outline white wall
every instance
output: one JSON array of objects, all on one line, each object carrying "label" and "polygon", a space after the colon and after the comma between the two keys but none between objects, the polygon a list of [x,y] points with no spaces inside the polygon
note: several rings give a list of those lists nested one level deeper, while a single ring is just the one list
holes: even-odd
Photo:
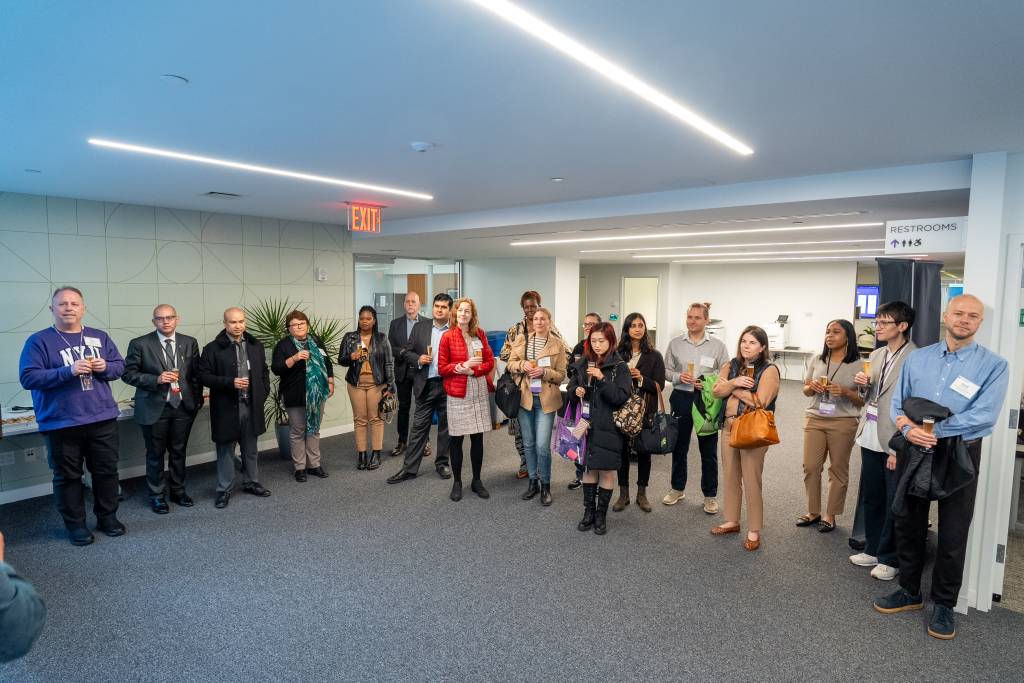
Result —
[{"label": "white wall", "polygon": [[670,264],[645,263],[640,265],[624,264],[585,264],[580,266],[580,275],[587,278],[587,310],[598,313],[607,322],[613,312],[619,317],[613,324],[618,332],[624,318],[630,311],[621,310],[622,277],[660,277],[659,288],[657,346],[661,349],[667,348],[667,342],[682,326],[680,322],[685,315],[669,309],[669,303],[673,298],[670,293],[673,289]]},{"label": "white wall", "polygon": [[825,325],[832,319],[842,318],[853,320],[857,265],[853,262],[842,263],[774,264],[745,264],[741,271],[737,265],[682,265],[682,270],[674,281],[685,300],[684,306],[692,301],[712,302],[711,317],[721,319],[725,326],[726,346],[732,349],[741,330],[750,323],[762,326],[775,320],[779,314],[790,315],[789,345],[819,351],[823,342]]},{"label": "white wall", "polygon": [[574,343],[580,332],[581,321],[578,321],[580,264],[578,259],[559,257],[555,259],[555,296],[550,306],[553,312],[557,328]]},{"label": "white wall", "polygon": [[[534,290],[541,294],[545,307],[554,308],[557,301],[556,290],[556,259],[552,257],[537,258],[467,259],[463,263],[464,286],[463,290],[466,296],[474,299],[477,304],[481,326],[486,330],[505,330],[523,317],[519,303],[520,295],[527,290]],[[572,282],[572,291],[577,292],[578,282]],[[577,300],[573,299],[572,312],[576,310]]]}]

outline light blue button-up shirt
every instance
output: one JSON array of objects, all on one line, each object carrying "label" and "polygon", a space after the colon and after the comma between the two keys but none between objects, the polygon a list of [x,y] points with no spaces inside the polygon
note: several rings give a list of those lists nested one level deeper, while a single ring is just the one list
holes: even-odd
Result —
[{"label": "light blue button-up shirt", "polygon": [[[935,344],[912,352],[903,364],[898,382],[894,390],[891,404],[893,419],[905,414],[902,408],[903,401],[911,397],[929,399],[949,409],[954,414],[949,418],[935,424],[934,434],[937,438],[960,436],[966,441],[991,435],[1004,400],[1008,385],[1008,365],[1006,360],[974,342],[955,352],[950,352],[945,341]],[[961,376],[980,388],[969,398],[950,387]]]},{"label": "light blue button-up shirt", "polygon": [[428,371],[428,378],[435,378],[439,376],[438,366],[439,348],[440,341],[442,336],[450,328],[447,323],[442,327],[439,328],[435,323],[432,323],[431,336],[432,353],[430,367]]}]

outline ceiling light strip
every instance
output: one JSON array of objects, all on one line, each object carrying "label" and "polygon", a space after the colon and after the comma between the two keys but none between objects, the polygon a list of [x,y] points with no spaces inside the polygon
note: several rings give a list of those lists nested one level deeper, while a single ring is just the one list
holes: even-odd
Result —
[{"label": "ceiling light strip", "polygon": [[[700,263],[731,263],[764,262],[769,263],[778,261],[829,260],[854,260],[875,259],[880,258],[876,255],[870,254],[862,254],[858,255],[805,257],[760,258],[727,258],[695,260],[675,260],[671,263],[685,263],[689,264]],[[918,259],[925,258],[929,255],[914,255],[911,259]]]},{"label": "ceiling light strip", "polygon": [[[705,245],[688,245],[653,247],[641,247],[626,249],[630,252],[679,250],[742,247],[740,248],[755,247],[786,246],[803,246],[825,244],[857,244],[873,242],[884,242],[885,238],[859,238],[855,239],[785,242],[741,243]],[[603,249],[581,250],[578,253],[621,253],[623,248]]]},{"label": "ceiling light strip", "polygon": [[710,257],[731,257],[762,255],[779,255],[845,253],[884,252],[884,248],[853,248],[849,249],[831,249],[783,251],[763,251],[741,252],[735,251],[693,254],[676,254],[634,255],[633,259],[673,259],[677,258],[692,259]]},{"label": "ceiling light strip", "polygon": [[641,234],[615,236],[511,242],[510,246],[518,247],[527,246],[577,243],[620,241],[654,239],[672,237],[689,237],[715,235],[748,234],[783,232],[793,232],[834,229],[872,227],[880,227],[885,224],[881,222],[866,222],[862,223],[853,223],[809,226],[803,225],[762,228],[727,230]]},{"label": "ceiling light strip", "polygon": [[753,154],[753,149],[699,115],[562,32],[507,0],[472,0],[477,4],[518,27],[617,84],[734,151],[745,156]]},{"label": "ceiling light strip", "polygon": [[91,138],[87,141],[93,145],[123,151],[175,159],[289,178],[372,191],[423,200],[433,200],[432,195],[389,187],[323,176],[292,171],[276,168],[190,154],[168,150],[96,138]]}]

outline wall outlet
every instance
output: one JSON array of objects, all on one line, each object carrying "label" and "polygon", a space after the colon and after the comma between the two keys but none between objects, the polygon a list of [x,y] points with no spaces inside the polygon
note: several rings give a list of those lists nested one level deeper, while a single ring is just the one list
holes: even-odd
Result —
[{"label": "wall outlet", "polygon": [[24,456],[24,462],[28,463],[36,461],[37,457],[37,450],[34,448],[29,448],[24,450],[23,454]]},{"label": "wall outlet", "polygon": [[14,465],[15,459],[15,452],[5,452],[0,454],[0,467],[10,466]]}]

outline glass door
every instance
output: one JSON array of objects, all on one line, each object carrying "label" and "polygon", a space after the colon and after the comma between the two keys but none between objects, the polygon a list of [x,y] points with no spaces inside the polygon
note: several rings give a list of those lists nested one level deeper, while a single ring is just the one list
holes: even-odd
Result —
[{"label": "glass door", "polygon": [[414,291],[420,296],[420,315],[429,316],[433,298],[437,293],[447,293],[454,299],[461,295],[462,265],[461,260],[434,260],[387,257],[357,254],[354,259],[355,279],[354,301],[356,310],[365,305],[373,306],[377,312],[379,330],[386,332],[395,317],[403,315],[404,300],[407,292]]}]

